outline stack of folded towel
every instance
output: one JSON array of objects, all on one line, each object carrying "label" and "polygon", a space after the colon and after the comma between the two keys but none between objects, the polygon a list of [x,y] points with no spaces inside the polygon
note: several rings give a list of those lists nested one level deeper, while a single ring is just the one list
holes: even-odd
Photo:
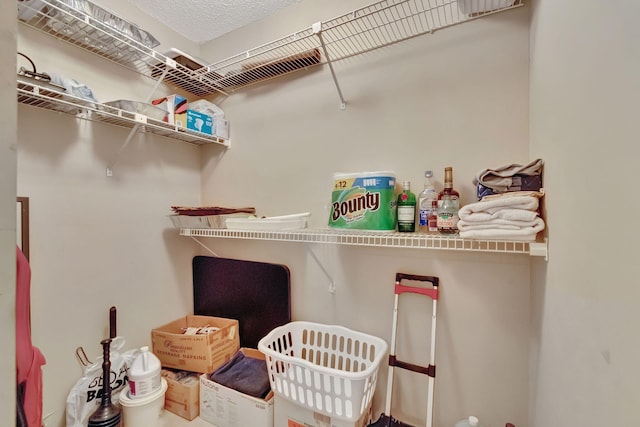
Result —
[{"label": "stack of folded towel", "polygon": [[460,236],[464,238],[528,241],[534,241],[538,232],[545,228],[545,224],[538,214],[539,198],[543,196],[544,192],[510,192],[483,197],[482,201],[466,205],[459,210],[459,218],[458,227]]},{"label": "stack of folded towel", "polygon": [[542,187],[542,171],[544,164],[543,159],[537,159],[525,165],[515,164],[511,164],[498,167],[499,168],[485,169],[479,171],[473,181],[477,188],[477,195],[479,200],[488,195],[518,191],[539,191]]},{"label": "stack of folded towel", "polygon": [[497,192],[504,192],[509,191],[509,187],[513,187],[514,176],[537,176],[541,174],[544,163],[543,159],[537,159],[525,165],[515,164],[506,165],[492,169],[485,169],[478,172],[473,184],[479,183]]}]

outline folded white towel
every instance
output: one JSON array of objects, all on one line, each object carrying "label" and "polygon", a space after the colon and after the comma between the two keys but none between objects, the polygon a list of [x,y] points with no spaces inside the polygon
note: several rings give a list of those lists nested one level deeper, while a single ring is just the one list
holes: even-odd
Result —
[{"label": "folded white towel", "polygon": [[493,212],[470,212],[467,210],[459,212],[459,217],[463,220],[470,223],[482,223],[496,220],[517,221],[533,221],[538,217],[538,213],[534,210],[518,209],[505,208],[503,209],[499,209]]},{"label": "folded white towel", "polygon": [[542,187],[539,191],[511,191],[503,193],[490,194],[482,197],[482,201],[486,201],[495,199],[500,198],[512,197],[531,196],[541,198],[545,195],[545,191]]},{"label": "folded white towel", "polygon": [[[538,210],[539,202],[537,197],[527,196],[522,196],[518,197],[511,197],[499,198],[468,204],[464,206],[460,209],[458,214],[460,219],[468,220],[468,218],[471,214],[483,212],[489,214],[493,214],[499,210],[510,209],[517,209],[533,211]],[[517,218],[507,218],[504,219],[519,219]]]},{"label": "folded white towel", "polygon": [[[462,230],[487,229],[507,229],[516,230],[524,228],[537,226],[539,218],[535,217],[532,220],[518,221],[503,219],[494,219],[487,221],[470,221],[460,220],[457,225],[459,230],[464,231]],[[522,212],[528,212],[527,210]]]},{"label": "folded white towel", "polygon": [[515,241],[526,241],[528,242],[535,241],[537,233],[530,232],[522,233],[519,231],[511,233],[503,229],[501,233],[497,233],[491,230],[472,230],[460,233],[460,237],[467,239],[488,240]]},{"label": "folded white towel", "polygon": [[474,239],[497,240],[522,241],[534,241],[538,232],[542,231],[545,227],[544,221],[539,217],[535,222],[534,226],[517,229],[499,229],[495,228],[491,229],[481,229],[461,230],[459,234],[461,238]]},{"label": "folded white towel", "polygon": [[478,172],[474,180],[474,184],[479,183],[496,191],[501,192],[507,191],[507,188],[512,185],[512,178],[515,174],[532,176],[541,174],[544,161],[541,159],[537,159],[526,165],[514,164],[506,165],[493,169],[485,169]]}]

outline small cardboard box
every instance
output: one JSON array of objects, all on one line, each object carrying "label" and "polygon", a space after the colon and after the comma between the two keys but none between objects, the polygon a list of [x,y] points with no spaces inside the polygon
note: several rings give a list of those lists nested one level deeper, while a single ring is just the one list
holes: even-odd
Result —
[{"label": "small cardboard box", "polygon": [[199,374],[194,372],[165,369],[161,369],[161,375],[166,379],[168,387],[165,396],[165,409],[177,415],[190,421],[199,415]]},{"label": "small cardboard box", "polygon": [[280,396],[276,395],[274,399],[274,426],[281,427],[366,427],[370,424],[372,415],[371,406],[361,415],[357,421],[352,422],[332,417],[319,413],[290,401]]},{"label": "small cardboard box", "polygon": [[165,121],[171,124],[176,124],[176,118],[186,113],[188,104],[186,98],[176,94],[172,94],[165,97],[156,99],[152,101],[152,105],[163,109],[169,112],[164,121]]},{"label": "small cardboard box", "polygon": [[[151,336],[153,353],[160,359],[162,367],[202,373],[211,373],[231,358],[239,348],[239,320],[206,316],[188,315],[152,330]],[[189,335],[183,333],[187,327],[208,327],[218,328],[218,330],[207,334]]]},{"label": "small cardboard box", "polygon": [[[273,413],[274,405],[274,395],[272,391],[263,399],[253,397],[209,380],[208,375],[204,374],[200,376],[200,418],[217,426],[232,427],[274,427]],[[264,360],[264,354],[254,349],[242,348],[241,351],[248,357]]]},{"label": "small cardboard box", "polygon": [[175,120],[177,120],[176,124],[180,126],[186,127],[188,129],[200,132],[209,135],[213,135],[213,117],[203,113],[188,109],[182,118],[180,117]]}]

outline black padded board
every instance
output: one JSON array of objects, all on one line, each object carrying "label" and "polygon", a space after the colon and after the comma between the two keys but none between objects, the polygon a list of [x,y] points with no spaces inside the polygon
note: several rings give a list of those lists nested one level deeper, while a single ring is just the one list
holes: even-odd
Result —
[{"label": "black padded board", "polygon": [[284,265],[215,257],[195,256],[193,262],[194,314],[237,319],[239,323],[241,347],[257,349],[258,341],[276,327],[288,323],[291,319],[290,296],[290,273],[288,267]]}]

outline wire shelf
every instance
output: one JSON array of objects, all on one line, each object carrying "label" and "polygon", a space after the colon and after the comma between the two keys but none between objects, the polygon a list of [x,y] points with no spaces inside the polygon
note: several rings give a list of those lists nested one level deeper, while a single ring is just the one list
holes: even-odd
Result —
[{"label": "wire shelf", "polygon": [[[308,243],[317,243],[360,246],[398,248],[424,249],[485,252],[517,254],[529,254],[533,256],[546,256],[546,243],[522,241],[464,239],[456,236],[433,235],[417,233],[383,232],[376,232],[322,229],[307,229],[287,231],[259,231],[197,228],[199,229],[180,228],[180,235],[191,237],[208,237],[253,240],[282,241]],[[543,244],[544,249],[540,250]]]},{"label": "wire shelf", "polygon": [[296,71],[341,60],[409,39],[503,11],[522,6],[524,0],[383,0],[327,21],[315,24],[300,31],[202,68],[198,72],[225,91],[232,92],[253,84]]},{"label": "wire shelf", "polygon": [[168,68],[165,80],[195,95],[204,96],[215,94],[227,95],[248,86],[297,71],[338,61],[409,39],[500,12],[522,6],[524,0],[383,0],[327,21],[316,23],[305,29],[215,63],[194,69],[154,50],[153,45],[145,44],[110,24],[108,19],[104,22],[87,12],[71,6],[84,3],[79,0],[37,0],[17,2],[22,11],[19,16],[22,24],[43,32],[149,77],[159,79]]},{"label": "wire shelf", "polygon": [[[114,15],[108,14],[108,19],[98,19],[105,14],[103,10],[97,9],[104,13],[94,16],[90,13],[89,2],[64,0],[36,0],[34,1],[17,1],[20,8],[19,22],[27,26],[66,42],[148,77],[155,79],[161,78],[165,69],[169,68],[165,80],[195,95],[204,96],[216,93],[227,94],[205,75],[199,73],[154,50],[155,43],[147,42],[152,36],[137,40],[121,30],[121,26],[114,26]],[[122,20],[115,23],[126,22]],[[84,9],[78,8],[85,5]]]},{"label": "wire shelf", "polygon": [[229,147],[229,141],[218,137],[183,128],[140,114],[113,107],[108,105],[90,102],[84,99],[29,82],[19,77],[17,84],[17,101],[22,104],[77,116],[83,119],[101,122],[120,127],[129,128],[140,126],[143,131],[173,139],[198,145],[209,144],[216,144]]}]

